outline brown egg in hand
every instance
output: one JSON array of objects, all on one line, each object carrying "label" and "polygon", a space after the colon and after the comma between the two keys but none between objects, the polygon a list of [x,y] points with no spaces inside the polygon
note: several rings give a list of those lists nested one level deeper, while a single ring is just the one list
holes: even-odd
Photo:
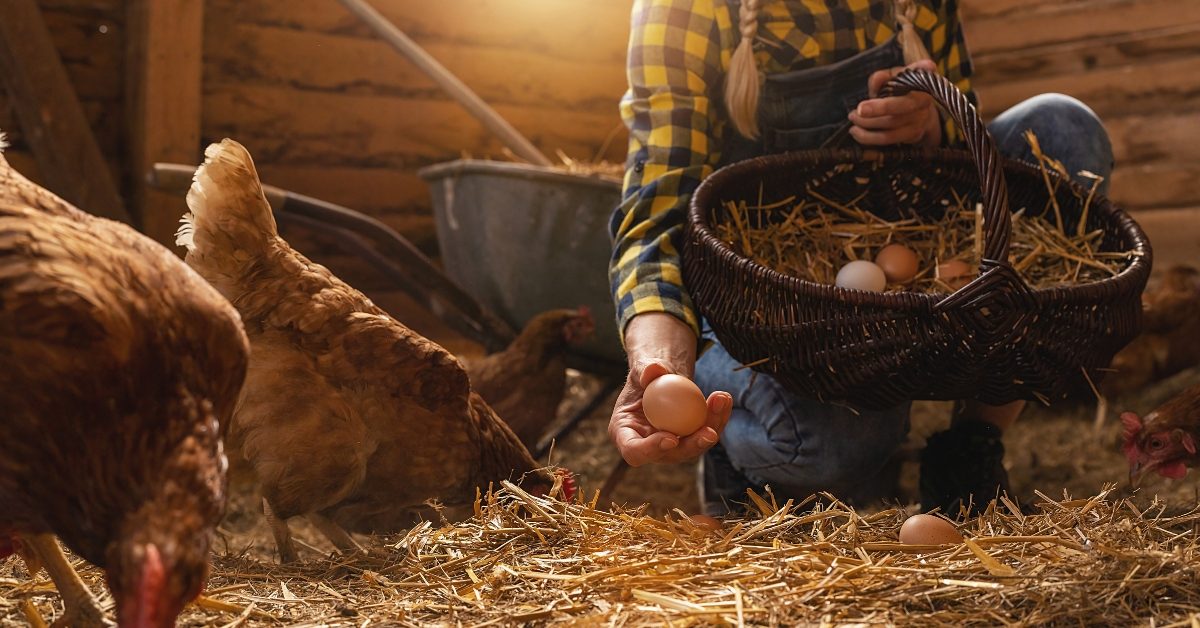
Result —
[{"label": "brown egg in hand", "polygon": [[888,282],[893,283],[907,283],[917,275],[919,263],[916,253],[904,245],[898,244],[891,244],[882,248],[875,257],[875,263],[883,272]]},{"label": "brown egg in hand", "polygon": [[905,520],[899,531],[899,539],[901,543],[912,545],[933,545],[956,544],[963,542],[963,537],[949,521],[933,515],[923,514],[917,514]]},{"label": "brown egg in hand", "polygon": [[653,380],[646,388],[643,394],[643,410],[647,419],[655,428],[682,436],[690,435],[702,427],[707,417],[707,401],[698,386],[688,378],[673,374],[665,374]]}]

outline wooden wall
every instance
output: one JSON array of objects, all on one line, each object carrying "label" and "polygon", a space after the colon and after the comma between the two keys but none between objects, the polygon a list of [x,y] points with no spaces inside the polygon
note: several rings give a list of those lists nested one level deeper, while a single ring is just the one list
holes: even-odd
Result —
[{"label": "wooden wall", "polygon": [[1104,122],[1113,142],[1116,161],[1110,196],[1132,211],[1152,238],[1159,267],[1174,262],[1200,263],[1200,1],[1184,0],[963,0],[964,26],[976,65],[978,90],[984,115],[989,117],[1033,94],[1056,91],[1074,96],[1091,106]]},{"label": "wooden wall", "polygon": [[[102,151],[116,180],[125,180],[123,99],[124,91],[124,15],[121,0],[40,0],[44,20]],[[41,177],[16,117],[12,101],[4,91],[0,80],[0,130],[5,131],[11,146],[4,154],[14,166],[39,181]]]},{"label": "wooden wall", "polygon": [[[428,190],[416,173],[419,168],[467,155],[502,157],[502,146],[460,107],[448,100],[432,82],[386,44],[377,39],[336,1],[208,0],[206,21],[203,135],[208,140],[230,135],[246,144],[261,165],[261,176],[275,184],[377,214],[389,224],[422,241],[432,237]],[[580,2],[576,0],[441,0],[437,2],[374,1],[377,8],[476,91],[552,159],[559,149],[573,159],[622,159],[626,143],[615,108],[624,86],[623,57],[628,28],[628,1]]]},{"label": "wooden wall", "polygon": [[[249,145],[267,182],[373,213],[431,250],[433,232],[427,188],[415,173],[419,168],[463,156],[503,156],[502,147],[476,122],[388,46],[375,38],[335,0],[204,0],[201,144],[229,136]],[[1162,249],[1200,254],[1200,130],[1200,2],[1170,0],[963,0],[963,11],[984,114],[988,117],[1030,95],[1055,90],[1080,97],[1100,114],[1112,134],[1118,161],[1111,196],[1138,214]],[[630,0],[441,0],[437,2],[373,0],[373,4],[488,101],[549,155],[561,150],[571,158],[621,160],[626,142],[615,107],[624,86],[623,65]],[[55,41],[111,168],[128,191],[134,174],[129,171],[122,98],[126,90],[124,4],[123,0],[39,0]],[[0,93],[0,124],[15,141],[9,157],[26,171],[34,168],[7,101]]]}]

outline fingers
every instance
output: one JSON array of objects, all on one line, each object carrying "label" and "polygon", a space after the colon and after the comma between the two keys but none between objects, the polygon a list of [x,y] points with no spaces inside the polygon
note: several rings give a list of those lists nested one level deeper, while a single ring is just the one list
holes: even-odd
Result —
[{"label": "fingers", "polygon": [[924,141],[929,130],[928,123],[907,123],[892,127],[886,124],[881,124],[874,129],[856,125],[850,128],[850,135],[860,144],[876,146],[902,144],[916,144]]},{"label": "fingers", "polygon": [[[886,83],[905,69],[901,66],[875,72],[869,77],[868,86],[872,98],[862,102],[848,117],[853,125],[849,133],[859,143],[865,145],[884,145],[924,143],[928,138],[932,144],[934,139],[940,140],[940,133],[936,133],[939,121],[932,97],[924,92],[911,92],[905,95],[882,98],[875,97]],[[929,71],[937,71],[932,61],[923,60],[908,66]],[[932,130],[938,137],[930,136]]]},{"label": "fingers", "polygon": [[694,433],[681,437],[672,433],[655,429],[647,420],[642,409],[642,393],[645,385],[668,372],[663,365],[651,362],[642,367],[640,374],[631,373],[624,389],[619,397],[609,426],[610,436],[626,462],[633,466],[639,466],[650,463],[675,463],[697,458],[718,442],[720,435],[728,421],[732,411],[732,396],[726,392],[713,392],[706,401],[708,410],[704,426]]},{"label": "fingers", "polygon": [[678,437],[668,432],[660,431],[655,431],[646,436],[642,436],[639,431],[630,427],[616,429],[614,441],[623,458],[631,466],[636,467],[655,462],[664,462],[667,452],[677,449],[679,445]]},{"label": "fingers", "polygon": [[709,411],[705,426],[713,429],[717,434],[721,434],[731,415],[733,402],[732,395],[723,391],[718,391],[709,395],[707,402]]},{"label": "fingers", "polygon": [[681,439],[677,447],[664,451],[663,457],[673,462],[680,462],[697,458],[717,443],[723,430],[729,419],[732,411],[732,396],[725,392],[713,392],[707,400],[709,409],[705,425],[694,433]]},{"label": "fingers", "polygon": [[930,72],[937,72],[936,64],[933,61],[927,60],[921,60],[907,66],[899,66],[877,71],[871,74],[868,79],[868,93],[871,98],[876,97],[886,83],[900,74],[906,69],[918,69]]},{"label": "fingers", "polygon": [[865,120],[889,117],[902,117],[917,115],[925,115],[934,105],[932,97],[925,93],[919,92],[913,92],[905,95],[871,99],[862,101],[850,115]]},{"label": "fingers", "polygon": [[643,390],[655,379],[663,375],[671,372],[668,367],[660,362],[654,361],[641,366],[641,373],[637,375],[637,380]]}]

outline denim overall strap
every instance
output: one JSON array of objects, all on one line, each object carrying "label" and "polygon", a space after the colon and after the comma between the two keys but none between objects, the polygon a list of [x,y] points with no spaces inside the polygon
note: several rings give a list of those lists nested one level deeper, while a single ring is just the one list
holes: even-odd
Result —
[{"label": "denim overall strap", "polygon": [[722,165],[767,154],[816,148],[846,122],[846,115],[867,97],[868,79],[874,71],[903,65],[903,55],[898,40],[894,37],[885,43],[835,63],[811,68],[766,76],[761,93],[758,114],[761,135],[759,140],[749,140],[732,131],[722,153]]}]

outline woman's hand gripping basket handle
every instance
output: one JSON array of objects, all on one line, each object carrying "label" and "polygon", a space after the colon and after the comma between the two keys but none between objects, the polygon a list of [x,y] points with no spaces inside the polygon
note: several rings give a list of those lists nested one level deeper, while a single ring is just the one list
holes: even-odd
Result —
[{"label": "woman's hand gripping basket handle", "polygon": [[980,278],[989,270],[998,266],[1007,266],[1011,232],[1011,215],[1009,211],[1007,189],[1000,155],[973,105],[953,83],[941,75],[921,70],[906,69],[886,84],[880,96],[902,95],[912,91],[921,91],[929,94],[951,118],[963,134],[967,147],[975,162],[981,181],[984,225],[983,230],[983,253],[980,265]]}]

